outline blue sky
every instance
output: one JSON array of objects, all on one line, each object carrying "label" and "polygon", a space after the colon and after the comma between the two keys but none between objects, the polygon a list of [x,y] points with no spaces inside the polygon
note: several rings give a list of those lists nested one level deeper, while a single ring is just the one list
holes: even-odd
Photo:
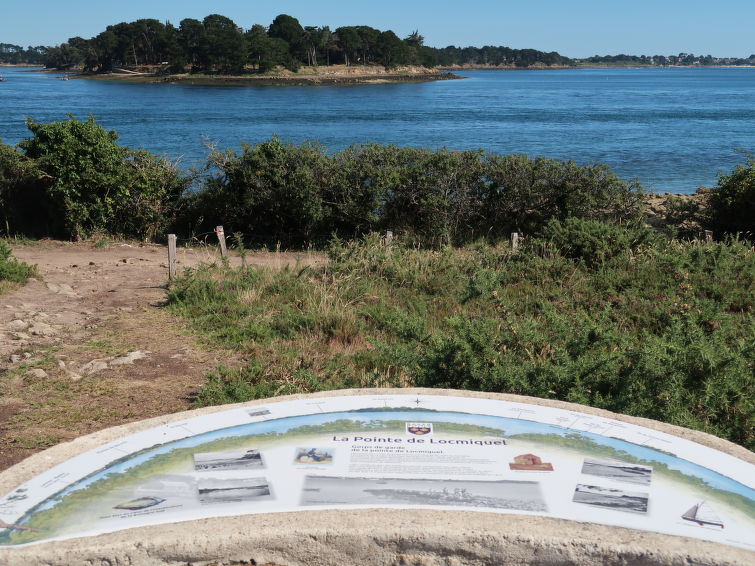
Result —
[{"label": "blue sky", "polygon": [[73,36],[93,37],[110,24],[142,18],[152,18],[177,24],[185,17],[200,19],[213,12],[232,18],[241,27],[248,28],[257,22],[267,27],[277,14],[286,13],[295,17],[304,25],[329,25],[332,29],[344,25],[368,25],[384,30],[390,28],[403,38],[417,28],[426,39],[426,44],[436,47],[451,45],[497,45],[553,51],[572,57],[585,57],[596,54],[675,54],[683,52],[707,55],[746,57],[755,52],[755,0],[583,0],[383,0],[379,1],[291,0],[118,0],[0,0],[0,42],[23,45],[56,45]]}]

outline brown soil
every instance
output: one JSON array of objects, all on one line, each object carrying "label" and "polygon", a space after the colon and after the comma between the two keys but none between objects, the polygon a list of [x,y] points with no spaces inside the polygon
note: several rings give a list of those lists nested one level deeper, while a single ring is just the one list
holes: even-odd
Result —
[{"label": "brown soil", "polygon": [[[234,353],[210,349],[190,333],[182,321],[163,308],[167,275],[167,249],[161,245],[114,243],[99,248],[91,243],[40,242],[12,246],[15,258],[38,266],[40,278],[0,296],[0,471],[47,447],[107,427],[187,409],[206,372],[221,364],[230,365],[237,361]],[[276,268],[299,261],[306,263],[321,261],[318,255],[285,253],[248,254],[248,263]],[[220,259],[215,248],[187,248],[178,250],[178,269]]]},{"label": "brown soil", "polygon": [[[697,216],[701,213],[704,206],[706,192],[710,189],[700,187],[694,194],[673,194],[667,193],[663,194],[649,193],[645,195],[645,212],[647,225],[660,230],[669,223],[675,224],[680,219],[674,219],[673,208],[678,207],[690,207],[690,210],[695,210]],[[702,231],[702,227],[694,220],[685,220],[678,228],[691,232]]]}]

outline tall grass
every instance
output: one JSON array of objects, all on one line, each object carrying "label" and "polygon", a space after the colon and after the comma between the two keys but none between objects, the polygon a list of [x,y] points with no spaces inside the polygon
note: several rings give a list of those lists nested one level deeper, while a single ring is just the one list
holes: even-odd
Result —
[{"label": "tall grass", "polygon": [[[287,393],[356,386],[429,386],[516,393],[580,403],[706,431],[754,448],[753,415],[755,352],[755,251],[741,240],[710,244],[661,240],[641,230],[581,221],[575,225],[565,221],[546,230],[548,238],[530,240],[515,253],[506,245],[477,244],[457,249],[428,250],[383,243],[375,234],[360,241],[332,243],[327,266],[285,268],[278,271],[247,267],[204,266],[179,278],[169,291],[170,308],[188,318],[209,342],[238,350],[248,361],[246,368],[219,368],[199,394],[199,404],[214,404]],[[576,238],[582,245],[565,245]]]}]

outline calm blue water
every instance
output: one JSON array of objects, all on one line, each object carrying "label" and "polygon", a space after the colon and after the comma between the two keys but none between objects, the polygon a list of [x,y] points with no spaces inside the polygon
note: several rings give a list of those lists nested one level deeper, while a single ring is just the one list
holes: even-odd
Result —
[{"label": "calm blue water", "polygon": [[61,81],[54,75],[5,68],[0,71],[8,80],[0,84],[0,137],[6,143],[16,143],[28,135],[23,122],[28,115],[40,123],[64,119],[69,112],[81,119],[93,114],[100,124],[121,134],[121,143],[182,159],[185,166],[202,162],[207,153],[204,143],[211,142],[219,149],[238,149],[240,142],[257,143],[275,134],[285,141],[317,140],[332,151],[361,142],[461,149],[479,148],[498,153],[521,153],[607,164],[622,178],[636,178],[650,191],[687,193],[716,183],[716,173],[727,172],[744,159],[737,148],[755,152],[755,69],[592,69],[561,71],[483,71],[463,73],[466,80],[413,84],[340,87],[316,86],[197,87],[174,85],[140,85],[81,80]]}]

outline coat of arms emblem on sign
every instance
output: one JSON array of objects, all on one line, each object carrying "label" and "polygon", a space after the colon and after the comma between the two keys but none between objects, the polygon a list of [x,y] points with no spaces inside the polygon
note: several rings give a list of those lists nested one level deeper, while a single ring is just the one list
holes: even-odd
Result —
[{"label": "coat of arms emblem on sign", "polygon": [[433,433],[433,427],[432,423],[412,423],[406,422],[406,432],[411,435],[424,436]]}]

